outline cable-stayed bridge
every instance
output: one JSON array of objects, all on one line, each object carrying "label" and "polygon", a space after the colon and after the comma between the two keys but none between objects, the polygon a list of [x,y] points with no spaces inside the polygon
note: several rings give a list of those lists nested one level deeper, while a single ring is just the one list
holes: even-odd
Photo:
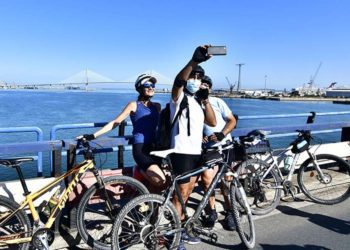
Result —
[{"label": "cable-stayed bridge", "polygon": [[132,84],[131,87],[132,87],[137,77],[141,74],[150,74],[156,77],[158,81],[157,84],[168,85],[172,85],[173,81],[169,78],[165,76],[154,70],[148,70],[136,75],[127,78],[123,80],[115,80],[100,74],[88,69],[85,69],[57,83],[32,84],[8,84],[2,81],[0,83],[0,89],[28,89],[51,88],[58,88],[77,89],[81,89],[80,85],[84,85],[86,90],[88,89],[88,85],[93,84],[116,84],[123,83]]}]

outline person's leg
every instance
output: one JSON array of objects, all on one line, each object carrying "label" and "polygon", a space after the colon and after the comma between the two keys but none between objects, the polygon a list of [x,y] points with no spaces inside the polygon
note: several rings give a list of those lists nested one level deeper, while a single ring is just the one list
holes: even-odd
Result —
[{"label": "person's leg", "polygon": [[[206,217],[203,217],[204,226],[211,227],[213,227],[218,219],[218,215],[216,211],[215,204],[215,190],[210,197],[206,209]],[[202,173],[201,178],[202,183],[204,191],[207,192],[218,170],[218,166],[217,166],[213,169],[209,169]]]},{"label": "person's leg", "polygon": [[[187,203],[188,199],[192,192],[194,188],[197,178],[198,177],[191,177],[189,181],[185,183],[182,183],[178,185],[180,193],[184,203],[185,204]],[[181,204],[178,196],[175,194],[173,199],[173,203],[180,216],[181,214],[181,220],[183,220],[185,219]]]},{"label": "person's leg", "polygon": [[[200,157],[199,155],[172,154],[171,161],[174,172],[177,175],[179,175],[197,167]],[[193,190],[199,176],[193,176],[183,180],[179,180],[178,183],[179,191],[182,199],[185,205],[187,202],[189,197]],[[175,192],[173,199],[173,203],[182,221],[185,219],[180,200]],[[201,242],[200,238],[194,237],[190,237],[186,232],[182,232],[181,238],[182,242],[185,242],[189,244],[197,244]]]},{"label": "person's leg", "polygon": [[[220,187],[222,194],[223,194],[224,202],[225,218],[223,222],[223,224],[224,228],[230,231],[234,231],[236,228],[235,223],[233,218],[233,214],[230,200],[229,195],[229,191],[228,193],[230,183],[233,179],[233,177],[225,174],[224,179],[226,181],[222,181]],[[230,165],[234,164],[234,151],[232,150],[227,151],[229,152],[225,152],[226,160]]]},{"label": "person's leg", "polygon": [[166,183],[166,179],[164,174],[157,163],[158,163],[154,158],[149,155],[149,153],[152,149],[151,145],[145,144],[133,144],[133,155],[134,159],[138,165],[141,174],[147,182],[143,183],[146,185],[151,193],[158,193],[165,188]]},{"label": "person's leg", "polygon": [[[203,186],[204,191],[207,192],[218,170],[218,169],[217,165],[214,169],[209,169],[203,172],[201,176],[201,179]],[[215,209],[215,194],[213,191],[213,193],[209,199],[208,204],[209,208],[211,209]]]},{"label": "person's leg", "polygon": [[146,171],[142,170],[141,173],[148,182],[150,184],[149,191],[152,193],[160,193],[166,186],[166,179],[164,173],[160,168],[158,165],[152,164],[154,165],[149,166]]}]

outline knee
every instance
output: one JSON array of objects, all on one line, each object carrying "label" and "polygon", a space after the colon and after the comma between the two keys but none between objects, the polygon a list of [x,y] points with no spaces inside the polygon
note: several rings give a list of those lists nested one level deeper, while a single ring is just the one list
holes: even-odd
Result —
[{"label": "knee", "polygon": [[204,173],[201,177],[203,185],[204,185],[204,187],[208,188],[210,185],[213,179],[213,174],[211,173]]},{"label": "knee", "polygon": [[166,180],[161,178],[154,178],[152,184],[158,188],[164,189],[166,186]]}]

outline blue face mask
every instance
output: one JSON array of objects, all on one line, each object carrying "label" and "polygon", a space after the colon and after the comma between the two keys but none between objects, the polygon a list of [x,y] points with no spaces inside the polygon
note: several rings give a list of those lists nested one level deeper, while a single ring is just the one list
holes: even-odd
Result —
[{"label": "blue face mask", "polygon": [[193,94],[198,91],[201,84],[201,80],[192,78],[191,78],[187,80],[187,84],[186,88],[189,92]]}]

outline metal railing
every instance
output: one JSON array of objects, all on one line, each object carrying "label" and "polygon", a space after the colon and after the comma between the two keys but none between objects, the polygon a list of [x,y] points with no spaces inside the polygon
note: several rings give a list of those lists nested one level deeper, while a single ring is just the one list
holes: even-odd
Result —
[{"label": "metal railing", "polygon": [[[37,142],[42,142],[43,140],[43,130],[38,127],[11,127],[7,128],[0,128],[0,133],[8,133],[29,132],[35,132],[37,136]],[[13,154],[13,151],[16,151],[17,154],[28,152],[28,147],[33,147],[30,142],[26,144],[20,143],[22,144],[15,143],[17,144],[9,144],[5,146],[0,144],[0,150],[1,154],[5,155],[8,154]],[[36,151],[37,152],[37,157],[34,157],[35,160],[37,160],[37,173],[38,177],[42,176],[43,168],[42,150],[38,150],[40,151]],[[36,152],[32,151],[30,152]]]},{"label": "metal railing", "polygon": [[[101,122],[99,123],[65,124],[53,126],[50,132],[50,141],[42,141],[43,135],[42,130],[36,127],[14,128],[0,128],[0,132],[4,133],[13,132],[35,132],[38,134],[36,142],[4,144],[0,144],[0,155],[7,155],[34,152],[38,152],[38,176],[42,176],[42,151],[52,151],[50,171],[52,176],[54,172],[54,167],[53,160],[55,157],[62,156],[62,150],[64,151],[68,150],[68,146],[57,140],[57,130],[64,130],[101,127],[108,123],[104,122]],[[328,133],[338,131],[342,131],[342,140],[349,140],[350,134],[350,121],[348,122],[318,123],[310,124],[300,124],[284,126],[265,126],[242,128],[237,128],[232,132],[232,136],[236,137],[243,136],[255,129],[261,129],[270,131],[269,137],[279,137],[293,135],[297,129],[311,130],[315,133]],[[114,136],[114,138],[102,138],[95,141],[104,147],[100,152],[118,152],[118,167],[123,168],[124,166],[123,154],[125,150],[130,150],[129,141],[130,135],[125,135],[125,126],[131,126],[131,122],[124,122],[119,127],[118,136]],[[256,116],[240,116],[239,120],[264,119],[302,117],[308,117],[313,113],[300,113],[298,114],[262,115]],[[317,116],[344,115],[350,115],[350,112],[327,112],[323,113],[317,113]],[[67,142],[72,142],[72,139],[63,139]]]}]

